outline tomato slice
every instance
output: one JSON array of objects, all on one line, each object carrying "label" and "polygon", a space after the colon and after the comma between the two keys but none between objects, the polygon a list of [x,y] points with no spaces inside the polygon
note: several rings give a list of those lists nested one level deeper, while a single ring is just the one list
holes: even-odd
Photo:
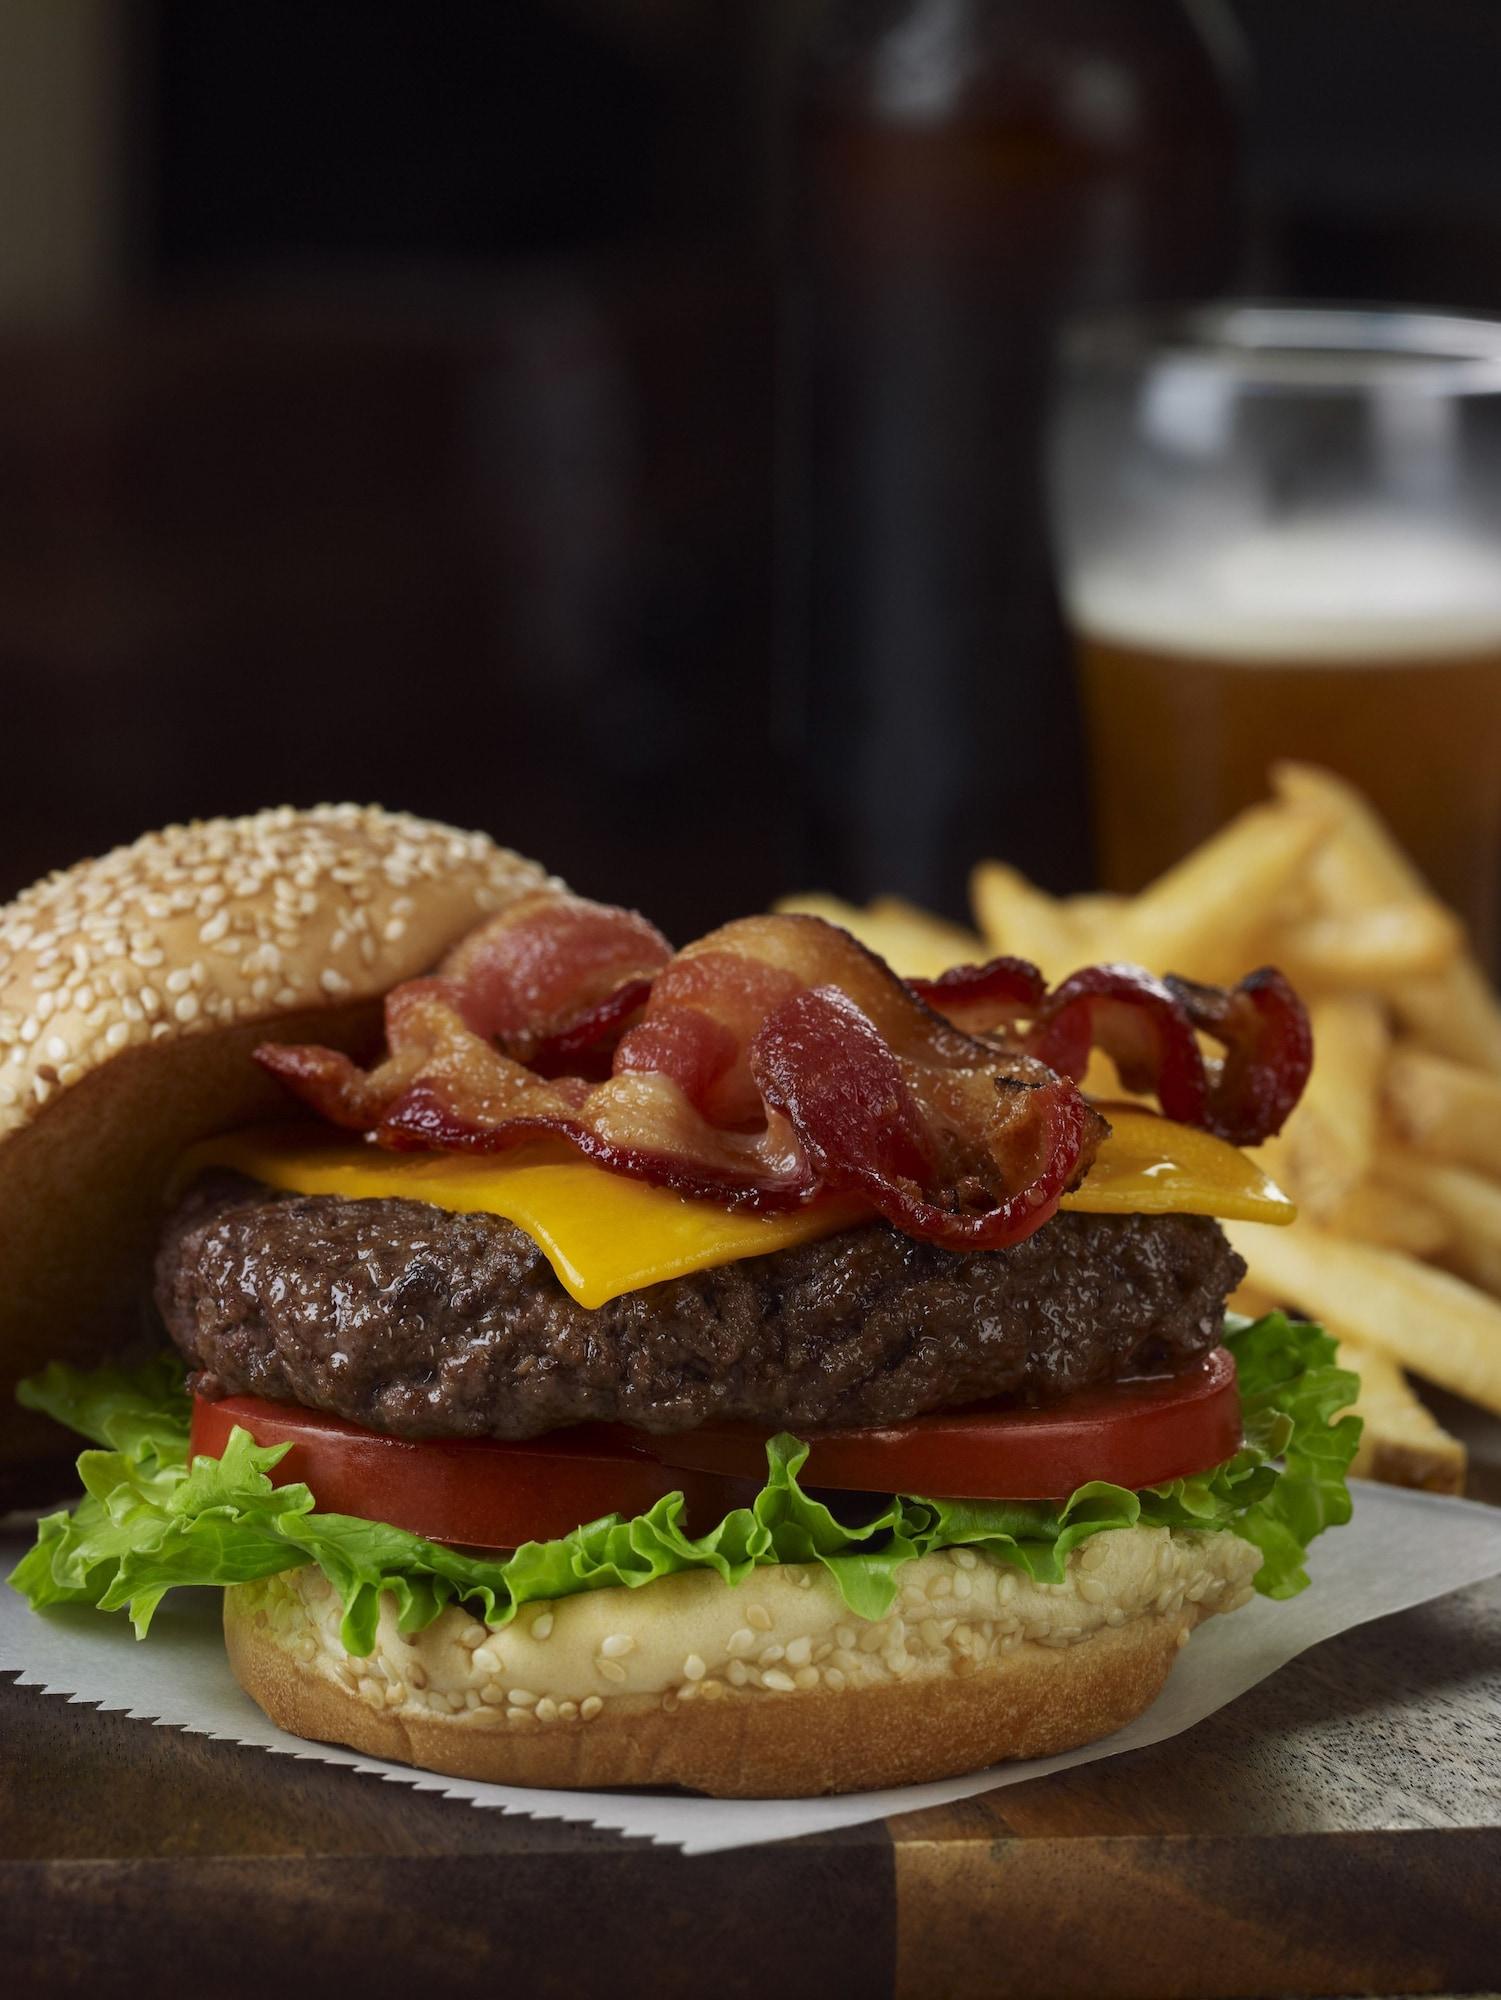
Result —
[{"label": "tomato slice", "polygon": [[[640,1514],[668,1491],[684,1492],[690,1532],[701,1533],[750,1499],[765,1479],[767,1429],[743,1424],[710,1424],[663,1437],[607,1424],[572,1427],[525,1442],[393,1439],[330,1415],[250,1397],[194,1401],[191,1449],[220,1456],[237,1424],[263,1445],[291,1443],[277,1477],[306,1482],[322,1510],[382,1520],[437,1541],[497,1548],[556,1538],[602,1514]],[[1241,1411],[1233,1359],[1221,1348],[1177,1374],[1104,1385],[1035,1409],[986,1404],[887,1427],[809,1433],[810,1457],[800,1477],[804,1487],[938,1498],[1061,1499],[1092,1479],[1138,1488],[1204,1471],[1233,1455],[1242,1441]]]},{"label": "tomato slice", "polygon": [[[803,1433],[811,1453],[799,1477],[804,1486],[945,1498],[1062,1499],[1091,1479],[1135,1489],[1204,1471],[1232,1456],[1242,1443],[1242,1418],[1234,1360],[1221,1347],[1178,1373],[1101,1385],[1036,1408],[986,1404],[923,1417],[889,1427]],[[764,1475],[766,1430],[724,1422],[665,1437],[642,1437],[646,1447],[680,1469],[759,1478]]]},{"label": "tomato slice", "polygon": [[[484,1548],[511,1548],[529,1540],[553,1540],[592,1520],[617,1511],[629,1517],[645,1511],[666,1492],[684,1491],[690,1532],[704,1533],[746,1498],[746,1487],[733,1477],[668,1464],[642,1450],[636,1433],[607,1426],[580,1426],[520,1444],[480,1439],[410,1440],[383,1435],[331,1415],[253,1397],[233,1396],[216,1401],[194,1398],[190,1448],[194,1454],[220,1456],[237,1424],[261,1445],[292,1444],[274,1474],[279,1482],[305,1481],[320,1510],[382,1521],[433,1540]],[[754,1484],[764,1483],[764,1450]]]}]

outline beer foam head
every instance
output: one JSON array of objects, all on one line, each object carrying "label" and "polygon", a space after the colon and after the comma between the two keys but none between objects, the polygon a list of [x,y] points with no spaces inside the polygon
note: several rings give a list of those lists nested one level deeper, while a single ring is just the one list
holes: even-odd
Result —
[{"label": "beer foam head", "polygon": [[1390,515],[1344,515],[1246,527],[1216,536],[1212,529],[1145,541],[1094,558],[1066,581],[1066,600],[1072,622],[1093,636],[1143,648],[1252,663],[1294,659],[1337,663],[1461,653],[1501,643],[1501,542],[1490,542],[1473,530],[1420,524]]}]

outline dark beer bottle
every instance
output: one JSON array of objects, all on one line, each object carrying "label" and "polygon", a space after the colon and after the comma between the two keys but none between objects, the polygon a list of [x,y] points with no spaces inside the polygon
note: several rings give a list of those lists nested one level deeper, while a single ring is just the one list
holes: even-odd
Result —
[{"label": "dark beer bottle", "polygon": [[1002,853],[1048,883],[1077,887],[1090,854],[1071,675],[1049,577],[1040,468],[1047,385],[1057,325],[1073,308],[1207,294],[1232,277],[1236,251],[1234,64],[1206,0],[830,0],[802,53],[795,104],[784,607],[802,783],[800,878],[856,896],[894,889],[950,910],[962,904],[965,869],[981,853]]}]

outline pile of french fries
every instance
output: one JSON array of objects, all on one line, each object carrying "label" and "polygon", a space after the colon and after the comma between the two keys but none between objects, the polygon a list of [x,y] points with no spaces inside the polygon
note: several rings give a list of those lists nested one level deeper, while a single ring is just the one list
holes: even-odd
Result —
[{"label": "pile of french fries", "polygon": [[[1305,996],[1313,1022],[1316,1064],[1304,1100],[1262,1161],[1300,1206],[1292,1228],[1236,1223],[1225,1227],[1249,1267],[1241,1310],[1287,1305],[1323,1322],[1363,1380],[1357,1411],[1366,1420],[1358,1473],[1438,1491],[1462,1491],[1466,1454],[1412,1392],[1406,1370],[1501,1414],[1501,1005],[1477,963],[1458,920],[1442,906],[1361,795],[1323,769],[1285,763],[1272,772],[1272,799],[1247,811],[1136,897],[1051,897],[1002,862],[982,861],[972,873],[973,932],[893,898],[859,909],[819,894],[782,903],[839,921],[906,975],[932,977],[952,964],[1008,952],[1037,962],[1052,982],[1085,964],[1119,959],[1196,979],[1232,984],[1257,964],[1278,964]],[[1100,1057],[1085,1086],[1103,1097],[1123,1095],[1111,1066]]]}]

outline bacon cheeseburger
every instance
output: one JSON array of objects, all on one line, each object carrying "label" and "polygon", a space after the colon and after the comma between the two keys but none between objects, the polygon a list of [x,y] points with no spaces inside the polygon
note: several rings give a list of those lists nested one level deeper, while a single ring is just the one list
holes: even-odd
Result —
[{"label": "bacon cheeseburger", "polygon": [[[585,901],[486,839],[378,811],[325,808],[174,828],[39,883],[0,917],[0,1353],[22,1386],[0,1442],[12,1470],[45,1465],[54,1417],[88,1437],[82,1503],[46,1519],[12,1582],[33,1601],[128,1609],[141,1635],[169,1586],[222,1585],[229,1660],[247,1691],[286,1729],[448,1773],[536,1786],[682,1785],[721,1795],[792,1794],[894,1785],[1063,1749],[1115,1730],[1150,1703],[1196,1624],[1250,1596],[1298,1591],[1308,1538],[1347,1516],[1352,1384],[1320,1330],[1275,1317],[1226,1327],[1224,1302],[1242,1270],[1212,1216],[1288,1221],[1289,1204],[1240,1151],[1283,1123],[1311,1063],[1304,1010],[1273,970],[1222,993],[1114,965],[1083,970],[1052,991],[1019,960],[906,983],[843,932],[809,916],[747,917],[675,952],[644,917]],[[1077,1086],[1095,1049],[1162,1112],[1090,1103]],[[146,1312],[157,1350],[132,1367],[110,1358]]]}]

